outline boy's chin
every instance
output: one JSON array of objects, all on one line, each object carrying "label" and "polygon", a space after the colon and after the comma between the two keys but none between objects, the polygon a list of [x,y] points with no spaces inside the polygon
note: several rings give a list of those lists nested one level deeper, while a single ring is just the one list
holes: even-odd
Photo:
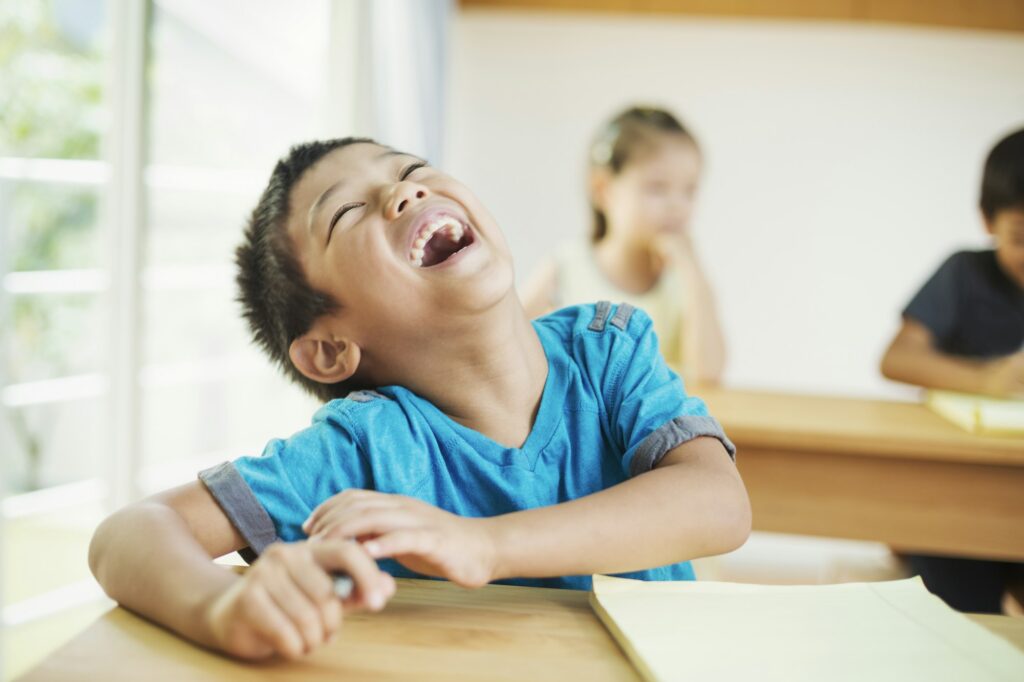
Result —
[{"label": "boy's chin", "polygon": [[443,288],[434,302],[440,312],[471,313],[479,313],[489,310],[515,294],[514,285],[514,274],[510,265],[502,262],[496,262],[487,267],[458,280]]},{"label": "boy's chin", "polygon": [[996,260],[999,267],[1007,277],[1021,289],[1024,290],[1024,264],[1013,263],[1009,263],[1005,257],[997,251]]}]

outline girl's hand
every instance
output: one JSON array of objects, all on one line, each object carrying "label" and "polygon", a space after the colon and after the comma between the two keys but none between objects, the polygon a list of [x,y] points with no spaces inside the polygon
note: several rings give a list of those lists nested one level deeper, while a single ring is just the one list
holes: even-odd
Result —
[{"label": "girl's hand", "polygon": [[[206,608],[205,618],[215,644],[230,655],[246,659],[261,659],[277,654],[293,660],[308,653],[331,639],[341,626],[343,610],[360,609],[380,610],[395,591],[395,582],[391,576],[379,570],[375,562],[357,543],[343,541],[321,542],[272,543],[246,572]],[[353,596],[343,602],[334,594],[332,578],[327,571],[343,570],[351,576],[355,584]]]},{"label": "girl's hand", "polygon": [[695,252],[689,231],[674,231],[670,232],[660,232],[653,238],[651,246],[653,255],[661,260],[663,264],[679,265],[691,262],[695,257]]},{"label": "girl's hand", "polygon": [[332,497],[316,508],[304,524],[303,529],[314,540],[359,538],[369,556],[376,558],[392,557],[411,570],[427,575],[446,578],[464,587],[479,587],[489,582],[494,574],[496,563],[496,547],[487,519],[461,517],[410,497],[356,489],[350,489]]}]

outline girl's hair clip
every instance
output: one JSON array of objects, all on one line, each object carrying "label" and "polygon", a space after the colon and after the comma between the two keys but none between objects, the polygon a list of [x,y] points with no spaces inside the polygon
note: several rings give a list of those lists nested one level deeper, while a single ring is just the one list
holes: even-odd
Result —
[{"label": "girl's hair clip", "polygon": [[620,133],[620,129],[619,125],[615,123],[611,123],[606,128],[598,137],[591,146],[590,156],[593,164],[598,165],[607,165],[611,162],[615,145]]}]

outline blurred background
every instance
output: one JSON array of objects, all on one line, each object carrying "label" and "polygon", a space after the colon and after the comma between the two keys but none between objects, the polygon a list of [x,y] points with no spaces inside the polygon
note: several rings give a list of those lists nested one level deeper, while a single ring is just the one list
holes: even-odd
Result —
[{"label": "blurred background", "polygon": [[[876,364],[907,300],[949,252],[987,243],[977,206],[982,160],[993,142],[1024,123],[1024,12],[1019,1],[952,2],[757,1],[381,0],[6,0],[0,4],[0,393],[2,669],[9,679],[70,636],[108,605],[88,573],[84,552],[95,524],[115,506],[191,479],[205,466],[261,451],[268,438],[290,434],[306,425],[316,405],[277,374],[250,344],[234,300],[232,250],[274,162],[293,142],[362,133],[428,158],[470,186],[497,217],[511,243],[521,284],[558,242],[585,234],[590,220],[584,192],[586,149],[595,130],[617,110],[636,102],[666,107],[680,114],[702,145],[706,166],[694,224],[695,241],[717,297],[729,349],[726,386],[914,400],[917,392],[881,380]],[[822,579],[838,557],[883,566],[885,547],[825,540],[762,538],[750,550],[766,576],[781,580]]]}]

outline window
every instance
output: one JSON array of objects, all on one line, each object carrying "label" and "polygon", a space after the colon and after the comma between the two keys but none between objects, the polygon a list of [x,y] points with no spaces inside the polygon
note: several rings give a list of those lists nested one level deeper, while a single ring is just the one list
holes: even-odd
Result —
[{"label": "window", "polygon": [[[92,530],[117,499],[127,499],[193,479],[200,468],[245,454],[258,454],[270,437],[286,435],[308,423],[316,403],[287,382],[252,346],[235,302],[233,250],[276,159],[298,140],[351,133],[349,85],[354,57],[330,42],[332,26],[351,26],[358,4],[341,0],[311,2],[162,0],[145,4],[99,0],[37,0],[0,3],[0,401],[0,494],[3,512],[0,592],[2,596],[4,677],[15,676],[105,608],[83,558]],[[126,404],[137,420],[115,423]],[[123,306],[127,289],[138,305]],[[122,211],[125,200],[138,210]]]}]

